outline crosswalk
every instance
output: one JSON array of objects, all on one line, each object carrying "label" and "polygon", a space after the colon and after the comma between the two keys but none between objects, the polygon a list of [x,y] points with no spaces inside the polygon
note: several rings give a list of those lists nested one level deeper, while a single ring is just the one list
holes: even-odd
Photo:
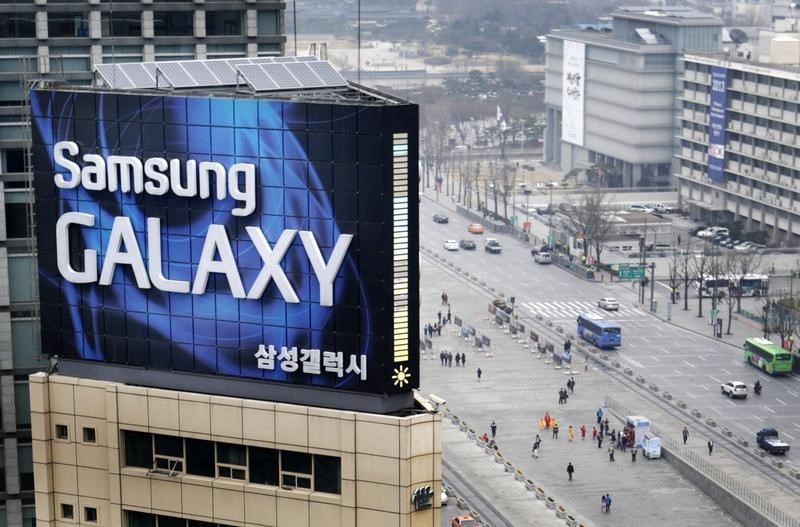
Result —
[{"label": "crosswalk", "polygon": [[632,319],[645,317],[646,313],[644,311],[634,307],[628,307],[621,305],[618,311],[608,311],[598,308],[597,303],[586,301],[551,301],[547,302],[523,302],[522,305],[531,315],[540,315],[544,318],[556,320],[571,320],[577,318],[578,315],[588,313],[596,313],[607,319],[612,320]]}]

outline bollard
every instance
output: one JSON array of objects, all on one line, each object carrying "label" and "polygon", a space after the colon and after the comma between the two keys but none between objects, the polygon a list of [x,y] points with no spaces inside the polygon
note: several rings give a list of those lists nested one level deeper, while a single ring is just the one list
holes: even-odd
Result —
[{"label": "bollard", "polygon": [[624,368],[624,373],[629,376],[633,375],[633,373],[632,369],[628,368]]},{"label": "bollard", "polygon": [[690,412],[690,414],[697,418],[701,418],[702,416],[701,412],[697,409],[691,409]]},{"label": "bollard", "polygon": [[523,471],[520,469],[516,469],[514,473],[515,479],[518,481],[524,481],[525,479]]},{"label": "bollard", "polygon": [[687,404],[686,402],[682,400],[678,400],[676,403],[677,406],[682,409],[686,409],[688,405]]},{"label": "bollard", "polygon": [[544,500],[545,498],[545,491],[541,487],[536,487],[535,489],[535,493],[536,497],[540,500]]},{"label": "bollard", "polygon": [[723,426],[721,429],[722,434],[728,437],[731,437],[733,433],[732,430],[727,427]]},{"label": "bollard", "polygon": [[527,490],[534,491],[536,487],[535,483],[531,480],[530,479],[526,479],[525,482],[525,486]]},{"label": "bollard", "polygon": [[659,391],[659,387],[655,384],[654,383],[650,383],[649,386],[650,390],[655,392]]},{"label": "bollard", "polygon": [[665,391],[664,393],[663,391],[662,397],[667,400],[672,400],[673,397],[672,396],[670,393]]},{"label": "bollard", "polygon": [[742,446],[747,447],[749,444],[749,442],[746,438],[740,437],[737,438],[737,443],[741,445]]},{"label": "bollard", "polygon": [[644,384],[646,381],[644,377],[640,375],[637,375],[636,378],[637,382],[641,383],[639,384]]},{"label": "bollard", "polygon": [[567,513],[566,509],[562,506],[558,506],[556,510],[556,516],[561,519],[565,519],[567,515]]},{"label": "bollard", "polygon": [[709,426],[716,427],[717,424],[715,419],[711,417],[706,417],[705,421]]},{"label": "bollard", "polygon": [[546,504],[547,508],[551,509],[555,509],[557,505],[554,499],[553,498],[548,496],[545,501],[546,501]]},{"label": "bollard", "polygon": [[495,455],[495,462],[501,464],[503,464],[505,461],[503,456],[500,452],[496,452]]},{"label": "bollard", "polygon": [[505,461],[504,466],[505,473],[506,472],[512,472],[515,470],[514,467],[513,463],[509,461]]}]

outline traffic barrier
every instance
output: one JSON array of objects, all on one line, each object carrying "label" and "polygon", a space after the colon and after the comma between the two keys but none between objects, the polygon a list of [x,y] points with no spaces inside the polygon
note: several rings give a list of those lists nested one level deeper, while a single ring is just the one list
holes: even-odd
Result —
[{"label": "traffic barrier", "polygon": [[737,438],[737,443],[741,445],[742,446],[747,447],[749,444],[749,442],[746,438],[740,437]]},{"label": "traffic barrier", "polygon": [[673,397],[672,394],[666,391],[662,393],[662,397],[667,400],[672,400]]},{"label": "traffic barrier", "polygon": [[570,527],[576,527],[577,525],[577,519],[570,515],[567,515],[566,520],[566,524]]},{"label": "traffic barrier", "polygon": [[546,326],[550,327],[554,326],[553,325],[552,321],[548,320],[545,322]]},{"label": "traffic barrier", "polygon": [[624,368],[624,370],[623,370],[626,375],[631,376],[633,375],[633,373],[632,369],[628,368]]},{"label": "traffic barrier", "polygon": [[505,461],[504,466],[505,473],[506,472],[513,472],[515,469],[513,463],[509,461]]},{"label": "traffic barrier", "polygon": [[525,477],[523,471],[520,469],[516,469],[514,473],[515,479],[518,481],[524,481],[525,479]]},{"label": "traffic barrier", "polygon": [[659,391],[659,387],[655,384],[654,383],[650,383],[649,386],[650,390],[657,392]]},{"label": "traffic barrier", "polygon": [[456,271],[460,272],[462,270],[460,266],[456,266],[455,269]]},{"label": "traffic barrier", "polygon": [[553,498],[548,496],[545,501],[547,508],[551,509],[555,509],[557,505],[554,499]]},{"label": "traffic barrier", "polygon": [[525,480],[525,485],[526,489],[531,491],[535,490],[536,487],[534,482],[532,480],[528,479]]},{"label": "traffic barrier", "polygon": [[536,320],[540,321],[543,320],[543,316],[540,314],[538,314],[535,316]]},{"label": "traffic barrier", "polygon": [[711,417],[706,417],[705,420],[708,425],[712,427],[716,427],[717,423],[715,419]]},{"label": "traffic barrier", "polygon": [[471,428],[470,427],[467,431],[467,434],[470,439],[475,439],[477,434],[475,430]]},{"label": "traffic barrier", "polygon": [[496,291],[495,288],[490,286],[489,289],[488,287],[489,292],[494,293]]},{"label": "traffic barrier", "polygon": [[563,334],[564,330],[563,327],[559,326],[558,326],[555,328],[557,333],[562,334]]},{"label": "traffic barrier", "polygon": [[489,443],[485,443],[484,442],[483,447],[486,453],[492,455],[495,453],[495,449]]},{"label": "traffic barrier", "polygon": [[454,488],[449,485],[445,484],[446,485],[443,485],[445,492],[448,496],[449,497],[454,497],[456,494]]},{"label": "traffic barrier", "polygon": [[682,400],[675,401],[677,406],[682,409],[686,409],[688,405],[687,404],[686,402]]},{"label": "traffic barrier", "polygon": [[464,499],[459,497],[458,499],[457,497],[457,506],[458,508],[463,510],[467,508],[467,504],[465,500]]},{"label": "traffic barrier", "polygon": [[699,418],[702,416],[701,412],[697,409],[691,409],[690,412],[690,414],[697,418]]},{"label": "traffic barrier", "polygon": [[499,464],[503,464],[505,461],[503,455],[499,452],[495,452],[495,462]]},{"label": "traffic barrier", "polygon": [[646,381],[644,377],[640,375],[637,375],[636,378],[637,382],[644,384]]},{"label": "traffic barrier", "polygon": [[755,454],[762,458],[765,457],[766,453],[766,451],[760,448],[756,447],[754,450]]},{"label": "traffic barrier", "polygon": [[453,414],[450,416],[452,424],[458,424],[460,420],[457,415]]},{"label": "traffic barrier", "polygon": [[784,464],[783,460],[782,460],[778,458],[773,458],[772,457],[771,462],[774,466],[778,468],[782,468]]},{"label": "traffic barrier", "polygon": [[462,420],[458,423],[460,431],[465,432],[468,428],[468,426],[466,422]]},{"label": "traffic barrier", "polygon": [[487,285],[485,281],[481,280],[480,282],[479,280],[479,285],[483,287],[485,287]]},{"label": "traffic barrier", "polygon": [[720,430],[722,434],[726,436],[727,437],[732,437],[733,433],[731,429],[727,427],[723,426]]},{"label": "traffic barrier", "polygon": [[791,465],[788,467],[788,471],[791,476],[796,479],[800,479],[800,469],[794,466]]},{"label": "traffic barrier", "polygon": [[556,515],[557,517],[562,519],[566,518],[567,514],[567,513],[566,509],[562,506],[558,506],[556,510]]},{"label": "traffic barrier", "polygon": [[535,490],[535,494],[538,500],[544,500],[545,498],[545,493],[544,489],[540,487],[536,487]]}]

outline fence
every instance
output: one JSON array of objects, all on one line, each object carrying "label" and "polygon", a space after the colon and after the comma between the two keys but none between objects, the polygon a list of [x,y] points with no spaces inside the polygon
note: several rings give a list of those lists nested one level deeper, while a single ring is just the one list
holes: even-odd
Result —
[{"label": "fence", "polygon": [[[673,455],[681,459],[703,475],[768,519],[778,525],[789,527],[800,527],[800,520],[772,503],[740,481],[728,474],[706,459],[684,446],[681,442],[670,437],[651,423],[651,431],[661,438],[662,446]],[[635,415],[633,412],[610,396],[605,396],[605,405],[619,416]]]}]

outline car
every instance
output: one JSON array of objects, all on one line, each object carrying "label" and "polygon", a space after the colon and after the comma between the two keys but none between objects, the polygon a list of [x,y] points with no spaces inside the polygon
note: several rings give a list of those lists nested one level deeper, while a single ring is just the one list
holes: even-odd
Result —
[{"label": "car", "polygon": [[535,208],[538,215],[551,215],[555,213],[554,209],[550,207],[540,206]]},{"label": "car", "polygon": [[548,252],[538,252],[534,257],[534,261],[539,264],[548,264],[552,263],[552,255]]},{"label": "car", "polygon": [[502,247],[499,242],[496,238],[487,238],[484,243],[484,247],[485,251],[491,254],[500,254],[502,251]]},{"label": "car", "polygon": [[530,251],[531,256],[535,257],[540,251],[540,250],[534,247]]},{"label": "car", "polygon": [[607,310],[615,310],[615,311],[619,309],[619,304],[617,300],[613,298],[609,297],[604,297],[606,298],[601,298],[598,302],[598,307]]},{"label": "car", "polygon": [[474,250],[476,249],[476,245],[474,241],[465,239],[463,239],[459,241],[459,247],[465,250]]},{"label": "car", "polygon": [[697,234],[698,237],[705,238],[712,238],[715,236],[720,234],[729,235],[729,229],[722,227],[708,227],[707,229],[699,231]]},{"label": "car", "polygon": [[448,504],[449,499],[447,493],[445,489],[441,489],[440,498],[441,506],[447,506]]},{"label": "car", "polygon": [[438,214],[434,214],[433,217],[433,221],[436,223],[445,224],[449,223],[449,219],[446,215]]},{"label": "car", "polygon": [[471,516],[467,515],[457,516],[451,519],[451,527],[479,527],[480,524]]},{"label": "car", "polygon": [[513,305],[509,304],[502,298],[495,298],[492,302],[493,305],[499,309],[500,309],[506,313],[510,314],[513,310]]},{"label": "car", "polygon": [[724,246],[727,248],[732,249],[741,243],[741,241],[737,239],[731,239],[726,242],[725,242]]},{"label": "car", "polygon": [[459,245],[458,241],[454,240],[446,240],[443,245],[446,250],[451,251],[456,251],[459,249]]},{"label": "car", "polygon": [[636,212],[649,213],[653,213],[654,211],[653,209],[642,204],[635,203],[633,204],[629,204],[627,208],[628,210]]},{"label": "car", "polygon": [[739,251],[748,251],[755,250],[757,245],[759,245],[754,242],[750,241],[746,241],[739,244],[734,247],[734,250]]},{"label": "car", "polygon": [[709,228],[708,226],[697,226],[699,227],[694,227],[688,231],[689,235],[692,236],[697,236],[699,232],[703,231]]},{"label": "car", "polygon": [[774,428],[764,428],[757,432],[757,443],[759,447],[774,455],[783,455],[790,450],[790,445],[779,439],[778,431]]},{"label": "car", "polygon": [[739,398],[746,399],[748,394],[748,388],[746,384],[742,382],[738,381],[729,381],[721,384],[721,393],[728,396],[730,398]]},{"label": "car", "polygon": [[715,245],[723,245],[733,239],[729,236],[727,235],[717,235],[713,237],[709,240]]},{"label": "car", "polygon": [[484,234],[484,228],[481,224],[475,223],[473,223],[469,225],[467,229],[469,233],[478,234]]}]

